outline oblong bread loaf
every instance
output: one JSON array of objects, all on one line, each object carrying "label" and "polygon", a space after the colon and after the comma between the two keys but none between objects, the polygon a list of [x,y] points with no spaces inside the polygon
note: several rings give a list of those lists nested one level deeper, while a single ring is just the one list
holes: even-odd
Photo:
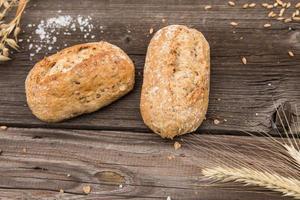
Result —
[{"label": "oblong bread loaf", "polygon": [[209,45],[204,36],[199,31],[180,25],[172,25],[159,30],[152,39],[148,48],[144,70],[144,79],[142,89],[140,108],[143,119],[146,125],[156,133],[165,138],[172,138],[175,136],[195,131],[201,124],[205,117],[207,111],[209,98],[210,66],[210,50]]},{"label": "oblong bread loaf", "polygon": [[45,58],[36,64],[32,69],[28,75],[25,83],[27,102],[34,115],[40,119],[47,122],[57,122],[77,116],[86,113],[91,113],[109,104],[129,92],[133,88],[135,72],[134,65],[130,58],[118,47],[106,42],[98,42],[82,44],[67,48],[51,56]]}]

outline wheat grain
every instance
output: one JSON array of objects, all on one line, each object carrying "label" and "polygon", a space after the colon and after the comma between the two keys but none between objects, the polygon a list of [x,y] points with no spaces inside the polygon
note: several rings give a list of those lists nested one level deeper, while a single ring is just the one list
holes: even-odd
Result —
[{"label": "wheat grain", "polygon": [[247,63],[247,59],[245,57],[241,57],[243,58],[241,59],[243,64],[246,65]]},{"label": "wheat grain", "polygon": [[[15,17],[8,23],[6,24],[2,22],[0,26],[0,38],[1,36],[0,43],[0,61],[6,61],[10,60],[9,55],[7,48],[8,47],[10,47],[16,50],[18,50],[19,47],[17,43],[18,39],[17,37],[21,31],[20,26],[20,22],[22,14],[28,2],[27,0],[22,0],[16,1],[18,0],[14,0],[8,1],[4,0],[0,2],[0,9],[1,9],[3,5],[4,9],[0,14],[0,18],[2,19],[10,8],[17,4],[18,5]],[[15,39],[9,38],[12,33],[14,38]]]},{"label": "wheat grain", "polygon": [[228,1],[228,5],[233,6],[235,6],[235,2],[231,1]]},{"label": "wheat grain", "polygon": [[249,7],[252,8],[256,7],[256,3],[251,3],[250,2]]},{"label": "wheat grain", "polygon": [[249,7],[249,5],[250,4],[246,3],[244,4],[243,4],[242,8],[245,9]]},{"label": "wheat grain", "polygon": [[212,6],[211,5],[207,5],[203,8],[206,10],[208,10],[212,8]]},{"label": "wheat grain", "polygon": [[237,26],[239,24],[236,22],[231,22],[230,24],[233,26]]},{"label": "wheat grain", "polygon": [[236,182],[243,183],[247,185],[257,186],[266,188],[274,191],[281,192],[284,196],[288,196],[293,197],[296,199],[300,199],[300,181],[294,178],[288,177],[284,177],[276,173],[263,172],[243,167],[241,168],[231,168],[226,166],[224,167],[206,168],[202,170],[202,174],[206,177],[212,179],[223,182]]},{"label": "wheat grain", "polygon": [[280,11],[279,16],[282,17],[285,11],[285,8],[282,8]]}]

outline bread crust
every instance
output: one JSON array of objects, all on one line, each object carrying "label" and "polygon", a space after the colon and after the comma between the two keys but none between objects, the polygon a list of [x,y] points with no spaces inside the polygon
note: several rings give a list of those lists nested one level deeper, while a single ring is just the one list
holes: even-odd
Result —
[{"label": "bread crust", "polygon": [[28,104],[33,114],[41,120],[48,122],[57,122],[77,116],[86,113],[91,113],[113,102],[133,89],[135,72],[134,65],[130,58],[119,48],[106,42],[99,42],[82,44],[67,48],[51,56],[45,58],[36,64],[27,76],[25,84],[26,95]]},{"label": "bread crust", "polygon": [[204,36],[199,31],[180,25],[172,25],[159,30],[152,39],[148,48],[147,53],[144,70],[144,77],[142,89],[140,108],[143,119],[146,125],[156,133],[165,138],[172,138],[176,136],[195,131],[201,124],[205,117],[207,111],[209,98],[210,62],[210,50],[209,45]]}]

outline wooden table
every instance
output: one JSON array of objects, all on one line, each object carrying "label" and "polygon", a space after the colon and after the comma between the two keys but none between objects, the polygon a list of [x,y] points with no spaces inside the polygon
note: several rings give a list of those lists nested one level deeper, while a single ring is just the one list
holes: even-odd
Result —
[{"label": "wooden table", "polygon": [[[280,194],[261,189],[238,186],[208,184],[208,180],[201,178],[201,169],[218,157],[214,152],[216,148],[212,143],[217,141],[249,152],[248,144],[260,144],[257,138],[244,136],[243,132],[271,131],[277,105],[289,102],[292,107],[296,104],[300,105],[300,27],[298,22],[285,23],[267,17],[268,11],[260,5],[263,1],[256,1],[256,8],[242,9],[243,0],[237,2],[235,7],[228,6],[227,1],[167,0],[57,0],[46,1],[41,0],[31,0],[22,19],[21,51],[14,54],[12,61],[0,65],[0,125],[7,125],[8,129],[0,132],[0,199],[165,199],[169,196],[173,199],[229,200],[244,199],[283,199]],[[28,72],[36,62],[48,54],[56,53],[56,49],[41,51],[30,60],[29,43],[36,44],[39,40],[32,27],[27,26],[58,15],[69,15],[75,17],[79,14],[83,16],[91,15],[94,28],[95,39],[85,39],[80,31],[69,35],[59,34],[57,46],[62,49],[65,43],[69,46],[85,42],[105,40],[121,47],[134,60],[136,68],[136,83],[133,92],[109,106],[94,113],[75,118],[62,123],[48,124],[37,120],[31,113],[26,103],[24,88],[24,81]],[[152,27],[155,31],[169,24],[184,24],[199,30],[205,35],[211,46],[211,85],[210,102],[207,119],[197,131],[200,135],[188,135],[170,140],[165,140],[154,134],[144,125],[139,112],[139,105],[144,61],[147,47],[152,36],[149,31]],[[183,147],[175,152],[173,145],[175,140],[181,142]],[[261,158],[250,153],[249,162],[254,163]],[[92,190],[90,194],[84,194],[82,188],[88,184]],[[209,11],[204,9],[204,5],[213,5]],[[288,55],[289,49],[295,53],[294,58]],[[220,145],[218,150],[227,151],[224,145]],[[241,62],[243,56],[248,60],[246,65]],[[239,25],[234,27],[229,24],[233,21]],[[265,23],[270,23],[272,27],[264,28]],[[273,163],[275,169],[278,163]],[[59,193],[62,188],[65,193]],[[214,123],[216,119],[221,123]]]}]

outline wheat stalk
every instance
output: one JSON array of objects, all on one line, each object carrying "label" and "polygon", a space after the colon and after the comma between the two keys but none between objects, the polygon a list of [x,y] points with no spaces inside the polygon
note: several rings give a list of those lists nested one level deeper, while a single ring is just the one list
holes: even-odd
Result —
[{"label": "wheat stalk", "polygon": [[[28,0],[18,0],[20,1],[14,0],[9,1],[7,0],[0,0],[0,9],[3,9],[0,13],[0,20],[2,20],[6,15],[9,9],[11,9],[13,6],[18,5],[18,6],[15,17],[8,23],[6,24],[2,21],[0,21],[0,38],[1,36],[0,45],[0,61],[6,61],[10,60],[9,53],[9,47],[18,50],[19,47],[17,43],[18,39],[18,36],[21,30],[20,27],[20,23],[21,17],[26,6],[28,2]],[[11,35],[14,38],[10,38]]]},{"label": "wheat stalk", "polygon": [[214,179],[223,182],[230,182],[230,181],[242,183],[249,185],[263,187],[274,191],[281,192],[284,196],[288,196],[293,197],[296,199],[300,199],[300,181],[294,178],[288,177],[284,177],[280,175],[275,173],[263,172],[256,170],[243,167],[243,168],[219,167],[213,168],[207,168],[202,170],[203,175],[211,179]]},{"label": "wheat stalk", "polygon": [[[242,183],[249,185],[263,187],[274,191],[281,192],[285,196],[289,196],[300,200],[300,179],[292,176],[289,172],[291,168],[300,172],[300,152],[298,142],[299,144],[298,136],[294,134],[285,113],[283,111],[283,117],[278,116],[283,128],[283,133],[280,133],[277,128],[276,128],[282,140],[280,141],[276,139],[267,133],[263,133],[262,136],[266,136],[262,142],[266,140],[270,142],[268,147],[264,147],[263,150],[272,153],[274,157],[277,157],[281,163],[286,165],[282,168],[285,169],[284,174],[288,174],[285,176],[281,175],[274,171],[267,165],[262,165],[258,163],[255,165],[250,165],[232,156],[232,154],[227,153],[223,153],[227,159],[226,163],[223,159],[219,162],[219,167],[205,168],[202,170],[202,174],[207,178],[216,180],[222,182],[235,182]],[[285,122],[287,122],[288,129],[284,127]],[[234,149],[228,148],[233,152],[237,153]],[[232,163],[228,163],[228,159],[233,162]],[[247,156],[246,154],[242,154],[243,156]],[[255,137],[255,136],[251,134],[249,135]],[[298,117],[296,121],[299,121]],[[298,124],[294,125],[298,127]],[[283,140],[284,136],[286,140]],[[261,156],[258,153],[257,156]],[[278,109],[276,109],[277,113]]]}]

